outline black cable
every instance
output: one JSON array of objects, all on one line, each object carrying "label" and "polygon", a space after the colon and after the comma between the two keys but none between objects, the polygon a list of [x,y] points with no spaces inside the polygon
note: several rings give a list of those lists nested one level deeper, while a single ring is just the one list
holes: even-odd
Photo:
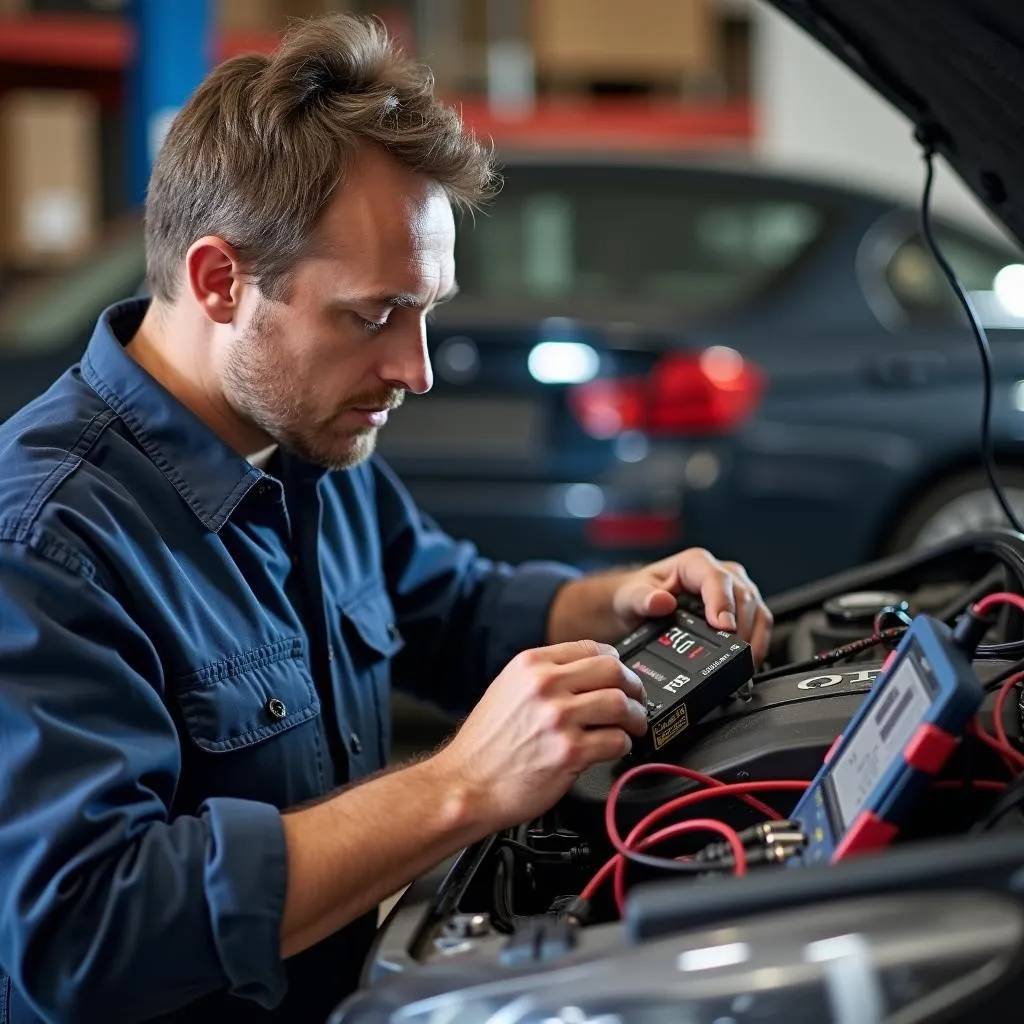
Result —
[{"label": "black cable", "polygon": [[[766,670],[752,677],[752,682],[757,684],[791,674],[820,667],[826,667],[891,640],[899,638],[906,632],[906,627],[895,627],[874,635],[850,642],[842,646],[807,659]],[[1020,656],[1024,651],[1024,640],[1008,643],[978,646],[975,656],[976,660],[1002,660],[1007,657]],[[986,691],[995,688],[1013,672],[1024,671],[1024,658],[1012,668],[999,675],[985,687]]]},{"label": "black cable", "polygon": [[851,642],[803,661],[796,662],[756,674],[752,679],[755,684],[797,672],[833,664],[853,655],[880,645],[890,640],[902,637],[907,627],[898,627],[884,630],[878,634]]},{"label": "black cable", "polygon": [[949,625],[953,625],[954,621],[968,608],[973,606],[983,597],[990,593],[1007,589],[1008,585],[1006,581],[1005,566],[998,565],[992,569],[981,579],[971,584],[940,609],[931,613],[933,617]]},{"label": "black cable", "polygon": [[989,693],[997,691],[1006,680],[1011,676],[1017,673],[1024,671],[1024,659],[1021,659],[998,673],[984,683],[983,688],[984,692]]},{"label": "black cable", "polygon": [[971,832],[985,831],[993,827],[1003,816],[1021,805],[1024,800],[1024,775],[1020,775],[1001,793],[986,815],[971,828]]},{"label": "black cable", "polygon": [[514,870],[513,856],[509,850],[499,850],[493,878],[491,921],[497,930],[506,934],[512,934],[515,929],[515,918],[513,907],[512,877]]},{"label": "black cable", "polygon": [[983,377],[983,400],[981,434],[982,461],[991,489],[1010,525],[1019,533],[1024,533],[1024,527],[1018,519],[1009,503],[998,479],[991,434],[991,417],[993,388],[991,351],[985,330],[979,319],[969,296],[957,278],[955,273],[941,252],[932,234],[930,205],[934,174],[934,146],[924,143],[924,155],[926,170],[921,209],[921,230],[934,259],[939,266],[966,313],[979,348]]},{"label": "black cable", "polygon": [[732,870],[732,865],[720,865],[713,861],[700,861],[690,860],[678,861],[670,858],[653,856],[636,851],[630,850],[623,854],[629,861],[646,866],[686,874],[703,874],[717,869],[722,870]]},{"label": "black cable", "polygon": [[506,837],[500,837],[495,840],[497,845],[536,863],[569,863],[584,858],[588,852],[583,845],[562,851],[546,851],[538,850],[528,845]]}]

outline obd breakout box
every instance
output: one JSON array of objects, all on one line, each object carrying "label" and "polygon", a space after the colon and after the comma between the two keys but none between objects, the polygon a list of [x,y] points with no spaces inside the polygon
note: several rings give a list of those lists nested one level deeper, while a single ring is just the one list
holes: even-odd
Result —
[{"label": "obd breakout box", "polygon": [[616,645],[621,660],[639,676],[646,691],[649,730],[645,736],[634,740],[632,758],[641,760],[662,757],[666,748],[684,740],[691,727],[726,701],[752,678],[753,660],[750,647],[735,635],[715,629],[685,609],[680,608],[672,615],[646,622]]}]

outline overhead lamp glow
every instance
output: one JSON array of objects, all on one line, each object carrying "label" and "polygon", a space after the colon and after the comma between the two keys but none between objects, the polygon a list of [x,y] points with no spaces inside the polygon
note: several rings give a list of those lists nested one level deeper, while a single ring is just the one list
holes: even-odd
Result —
[{"label": "overhead lamp glow", "polygon": [[587,519],[597,517],[605,508],[605,498],[603,490],[598,485],[587,483],[580,483],[569,486],[564,494],[564,505],[568,514],[576,518]]},{"label": "overhead lamp glow", "polygon": [[531,351],[528,358],[528,368],[532,377],[540,383],[549,384],[580,384],[591,380],[597,375],[599,368],[599,355],[590,345],[578,342],[564,342],[548,341],[537,344]]},{"label": "overhead lamp glow", "polygon": [[1002,268],[995,276],[993,287],[996,297],[1005,310],[1013,316],[1024,317],[1024,264],[1011,264]]}]

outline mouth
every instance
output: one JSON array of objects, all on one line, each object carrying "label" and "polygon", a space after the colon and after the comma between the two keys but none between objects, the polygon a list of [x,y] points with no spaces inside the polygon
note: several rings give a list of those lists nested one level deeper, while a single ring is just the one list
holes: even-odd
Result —
[{"label": "mouth", "polygon": [[390,410],[390,407],[367,408],[353,408],[347,411],[363,423],[363,425],[373,427],[382,427],[387,421]]}]

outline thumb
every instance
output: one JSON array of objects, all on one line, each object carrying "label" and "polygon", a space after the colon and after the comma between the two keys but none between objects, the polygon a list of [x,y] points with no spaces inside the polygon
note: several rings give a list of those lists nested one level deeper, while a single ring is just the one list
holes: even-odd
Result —
[{"label": "thumb", "polygon": [[674,611],[677,605],[676,597],[669,591],[644,581],[636,581],[625,589],[621,595],[617,611],[623,618],[637,618],[658,617],[667,615]]}]

